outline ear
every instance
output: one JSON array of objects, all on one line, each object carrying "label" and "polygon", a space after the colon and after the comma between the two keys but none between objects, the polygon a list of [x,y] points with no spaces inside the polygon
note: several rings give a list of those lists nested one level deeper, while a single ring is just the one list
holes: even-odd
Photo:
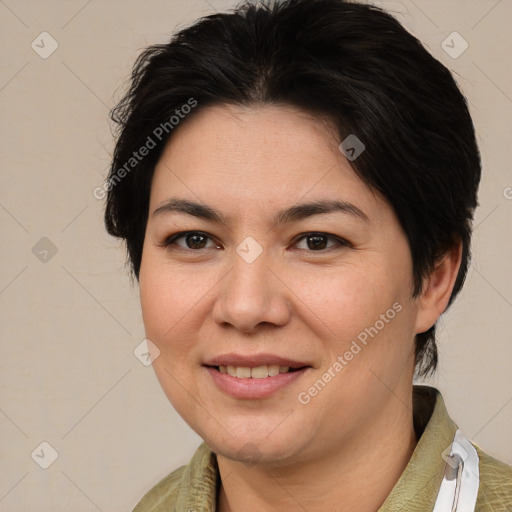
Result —
[{"label": "ear", "polygon": [[442,259],[436,266],[433,272],[425,279],[420,297],[418,297],[418,311],[415,329],[416,334],[424,332],[434,325],[438,318],[446,309],[453,289],[461,262],[462,252],[462,243],[460,242],[447,252]]}]

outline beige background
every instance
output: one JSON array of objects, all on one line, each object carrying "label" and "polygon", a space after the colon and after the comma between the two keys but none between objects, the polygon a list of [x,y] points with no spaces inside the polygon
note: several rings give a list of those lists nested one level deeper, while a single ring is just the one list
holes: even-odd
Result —
[{"label": "beige background", "polygon": [[[0,0],[0,46],[1,164],[0,213],[1,229],[0,304],[1,317],[0,426],[1,438],[0,511],[129,511],[145,491],[171,470],[188,461],[200,441],[168,404],[150,367],[145,367],[132,353],[144,337],[136,287],[131,287],[124,263],[124,249],[103,231],[101,202],[93,198],[93,189],[103,183],[113,142],[107,118],[141,47],[167,40],[171,32],[200,16],[231,6],[232,2],[217,0],[165,0],[137,1],[105,0]],[[512,464],[512,269],[512,190],[510,121],[512,114],[511,32],[512,4],[511,0],[390,0],[377,3],[394,10],[407,27],[429,46],[434,55],[455,72],[469,102],[479,136],[484,168],[474,239],[474,259],[464,292],[440,325],[441,366],[432,382],[442,390],[450,413],[461,429],[485,450]],[[455,60],[440,45],[455,30],[469,43],[469,48]],[[58,49],[45,60],[30,45],[45,30],[58,42]],[[30,455],[40,462],[50,461],[51,449],[38,446],[46,440],[59,454],[49,469],[42,469]],[[48,241],[38,242],[46,236],[58,251],[53,255]]]}]

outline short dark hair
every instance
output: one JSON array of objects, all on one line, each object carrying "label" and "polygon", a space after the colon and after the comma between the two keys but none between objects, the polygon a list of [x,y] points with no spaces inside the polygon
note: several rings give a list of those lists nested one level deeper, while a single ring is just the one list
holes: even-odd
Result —
[{"label": "short dark hair", "polygon": [[[448,69],[432,56],[393,16],[374,6],[341,0],[270,0],[257,5],[247,2],[228,13],[219,13],[204,17],[172,36],[169,43],[150,46],[140,54],[134,66],[129,90],[110,114],[119,129],[106,189],[107,195],[105,222],[108,233],[125,240],[133,274],[138,280],[149,205],[150,187],[154,168],[173,129],[180,109],[193,101],[195,106],[187,119],[202,109],[215,104],[255,105],[262,104],[287,104],[334,121],[341,142],[352,133],[365,144],[365,151],[350,164],[362,181],[382,194],[392,206],[407,237],[413,260],[413,297],[420,293],[424,281],[447,251],[462,243],[462,261],[449,304],[462,288],[469,263],[473,212],[477,205],[477,191],[481,173],[480,158],[472,122],[465,99]],[[434,326],[415,337],[416,375],[427,376],[436,369],[438,360]],[[144,158],[134,158],[133,152],[151,140],[152,148]]]}]

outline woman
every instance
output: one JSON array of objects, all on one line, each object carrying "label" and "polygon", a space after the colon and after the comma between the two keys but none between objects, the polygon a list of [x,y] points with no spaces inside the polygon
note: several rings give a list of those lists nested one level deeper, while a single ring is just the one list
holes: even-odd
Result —
[{"label": "woman", "polygon": [[154,369],[166,395],[185,421],[205,440],[189,464],[171,473],[143,498],[134,511],[271,511],[276,510],[397,511],[506,511],[512,508],[512,468],[494,459],[470,442],[450,419],[438,389],[413,385],[413,376],[433,373],[437,363],[434,323],[462,288],[469,262],[471,226],[480,176],[480,158],[467,105],[449,72],[392,17],[376,7],[339,0],[290,0],[257,6],[248,3],[232,13],[209,16],[176,34],[169,44],[150,47],[137,60],[129,93],[113,113],[121,127],[106,189],[108,194],[105,218],[108,232],[125,240],[133,271],[139,283],[144,323]]}]

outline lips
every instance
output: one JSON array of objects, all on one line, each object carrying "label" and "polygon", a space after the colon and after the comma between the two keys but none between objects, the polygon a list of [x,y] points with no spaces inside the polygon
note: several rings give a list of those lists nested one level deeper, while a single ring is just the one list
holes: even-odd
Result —
[{"label": "lips", "polygon": [[294,382],[306,373],[312,367],[306,363],[270,354],[244,355],[226,354],[207,361],[204,366],[213,381],[221,391],[236,398],[249,399],[266,398]]},{"label": "lips", "polygon": [[266,354],[262,354],[247,356],[248,355],[225,354],[207,362],[206,366],[214,368],[223,374],[228,374],[233,377],[242,378],[263,378],[274,377],[280,374],[296,371],[310,365],[278,356]]}]

